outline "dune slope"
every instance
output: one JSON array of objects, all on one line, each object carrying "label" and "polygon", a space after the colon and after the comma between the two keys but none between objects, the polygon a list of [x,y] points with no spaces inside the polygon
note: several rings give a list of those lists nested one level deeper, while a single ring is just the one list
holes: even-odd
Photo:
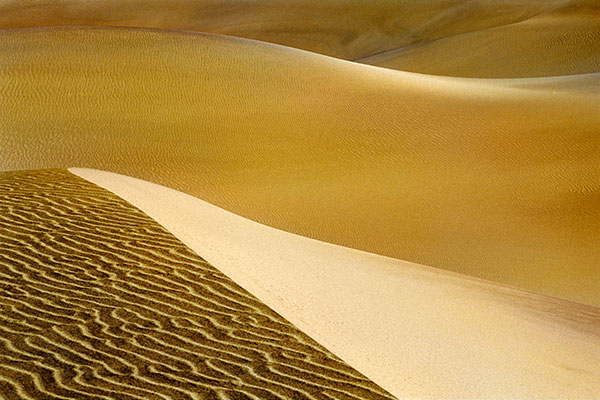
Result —
[{"label": "dune slope", "polygon": [[[568,1],[564,0],[529,1],[523,0],[402,0],[381,0],[367,3],[356,0],[273,0],[244,1],[236,0],[109,0],[102,1],[86,0],[47,1],[43,0],[0,0],[0,28],[20,28],[24,27],[89,25],[142,27],[209,32],[272,42],[346,59],[357,59],[375,54],[468,32],[476,32],[525,20],[557,9],[594,6],[594,2],[587,0]],[[572,34],[567,43],[555,42],[554,45],[569,51],[569,46],[582,48],[587,45]],[[435,68],[435,64],[457,56],[455,51],[425,67]],[[499,51],[517,44],[511,40],[499,43]],[[543,37],[547,35],[543,28],[532,35]],[[389,59],[382,59],[382,65],[395,66]],[[377,62],[380,58],[374,57],[369,62]],[[534,64],[544,59],[535,59]],[[478,73],[474,67],[471,72]]]},{"label": "dune slope", "polygon": [[446,37],[420,44],[402,47],[398,49],[355,60],[359,62],[401,70],[440,75],[486,78],[501,78],[570,75],[600,72],[600,3],[591,8],[570,6],[551,13],[547,13],[519,22]]},{"label": "dune slope", "polygon": [[59,28],[0,31],[0,168],[6,170],[57,167],[72,165],[97,168],[127,174],[178,189],[261,223],[317,239],[485,278],[586,303],[600,305],[599,191],[600,181],[600,95],[580,88],[597,84],[600,75],[584,75],[581,80],[541,80],[507,81],[452,79],[392,71],[338,60],[280,46],[216,36],[118,28]]},{"label": "dune slope", "polygon": [[113,194],[63,170],[44,170],[0,173],[0,353],[0,397],[7,399],[232,399],[253,398],[272,399],[390,399],[388,394],[304,334],[202,259],[145,214]]},{"label": "dune slope", "polygon": [[600,309],[523,291],[460,275],[313,240],[274,229],[240,217],[186,194],[140,180],[97,170],[71,169],[70,171],[115,193],[138,207],[239,284],[354,367],[399,398],[452,399],[593,399],[600,389]]}]

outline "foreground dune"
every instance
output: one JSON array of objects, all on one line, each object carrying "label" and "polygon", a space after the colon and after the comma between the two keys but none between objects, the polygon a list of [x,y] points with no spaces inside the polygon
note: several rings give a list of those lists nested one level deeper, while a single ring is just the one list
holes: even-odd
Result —
[{"label": "foreground dune", "polygon": [[388,394],[304,334],[202,259],[146,215],[113,194],[62,170],[0,172],[0,369],[0,399],[113,399],[124,400],[175,399],[391,399]]},{"label": "foreground dune", "polygon": [[275,45],[216,36],[135,29],[99,28],[56,28],[0,31],[0,102],[0,170],[27,169],[77,165],[119,172],[170,186],[267,225],[330,242],[489,279],[599,306],[600,247],[599,200],[600,172],[600,95],[584,88],[598,85],[599,75],[533,80],[470,80],[419,75],[361,65]]},{"label": "foreground dune", "polygon": [[319,342],[399,398],[591,399],[600,392],[600,309],[514,289],[463,276],[317,241],[280,231],[245,219],[185,194],[147,182],[106,172],[86,169],[71,169],[72,172],[117,194],[152,217],[197,253]]},{"label": "foreground dune", "polygon": [[274,0],[243,1],[237,0],[65,0],[52,2],[37,0],[0,0],[0,28],[86,25],[143,27],[216,33],[277,43],[341,58],[394,68],[438,74],[482,77],[493,76],[507,77],[560,75],[599,71],[598,30],[598,3],[590,0],[552,0],[538,1],[516,0],[403,0],[380,0],[373,2],[353,0]]}]

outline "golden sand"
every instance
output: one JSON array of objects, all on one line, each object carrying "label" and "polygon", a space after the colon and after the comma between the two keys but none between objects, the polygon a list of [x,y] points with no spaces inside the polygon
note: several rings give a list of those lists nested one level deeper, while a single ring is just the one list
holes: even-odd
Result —
[{"label": "golden sand", "polygon": [[191,196],[141,180],[96,170],[72,169],[70,171],[115,193],[141,209],[232,279],[375,382],[399,398],[448,399],[593,399],[600,391],[600,308],[521,291],[461,275],[317,241],[271,228],[240,217]]},{"label": "golden sand", "polygon": [[1,31],[0,36],[0,168],[5,170],[65,166],[83,166],[109,170],[167,185],[264,224],[317,239],[471,275],[590,304],[600,305],[599,191],[600,181],[600,95],[584,88],[598,86],[598,76],[500,81],[436,77],[388,70],[351,63],[288,48],[244,40],[198,34],[119,28],[56,28]]},{"label": "golden sand", "polygon": [[388,394],[296,328],[186,247],[156,222],[119,197],[63,170],[0,172],[0,399],[128,399],[316,399],[391,399]]},{"label": "golden sand", "polygon": [[0,171],[77,166],[107,170],[72,168],[71,172],[101,187],[57,169],[0,173],[0,398],[18,399],[377,398],[397,398],[593,399],[600,391],[600,6],[596,0],[383,0],[369,3],[355,0],[0,0]]},{"label": "golden sand", "polygon": [[[55,1],[33,0],[0,0],[0,28],[14,28],[48,26],[114,26],[143,27],[216,33],[276,43],[346,59],[361,59],[375,54],[393,52],[406,47],[472,32],[485,32],[490,28],[506,26],[557,10],[598,7],[593,0],[550,0],[538,1],[516,0],[480,0],[476,1],[454,0],[380,0],[367,3],[356,0],[257,0],[250,1],[230,0],[67,0]],[[521,42],[517,39],[500,42],[498,50],[518,51]],[[565,43],[557,42],[551,43],[560,50],[565,45],[579,46],[585,52],[585,44],[573,36]],[[433,59],[430,68],[445,63],[447,58],[454,59],[464,54],[447,53],[440,59]],[[544,37],[547,33],[542,28],[527,35]],[[389,59],[381,59],[384,65],[395,66]],[[578,22],[593,23],[593,18]],[[477,50],[475,46],[466,46],[472,50]],[[533,63],[545,61],[537,58]],[[377,56],[368,62],[378,61]],[[473,65],[474,74],[479,69]]]},{"label": "golden sand", "polygon": [[600,4],[592,8],[573,6],[550,13],[544,13],[538,16],[519,22],[441,38],[437,40],[405,47],[355,60],[364,63],[402,70],[441,75],[486,78],[502,78],[570,75],[600,72]]}]

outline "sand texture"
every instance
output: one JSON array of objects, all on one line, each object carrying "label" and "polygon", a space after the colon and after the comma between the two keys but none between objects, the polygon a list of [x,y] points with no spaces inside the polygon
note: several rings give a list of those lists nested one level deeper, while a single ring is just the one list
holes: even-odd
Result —
[{"label": "sand texture", "polygon": [[571,75],[600,72],[600,3],[596,2],[594,7],[572,6],[548,13],[544,13],[520,22],[444,37],[437,40],[403,47],[356,60],[355,61],[384,67],[430,74],[466,77],[489,78],[503,78]]},{"label": "sand texture", "polygon": [[114,26],[143,27],[216,33],[276,43],[345,59],[393,68],[434,74],[485,77],[547,76],[599,71],[598,30],[599,3],[593,0],[552,0],[536,1],[514,0],[380,0],[367,3],[355,0],[257,0],[251,1],[229,0],[66,0],[56,1],[34,0],[0,0],[0,28],[16,28],[46,26]]},{"label": "sand texture", "polygon": [[595,399],[600,391],[600,308],[584,305],[524,291],[461,275],[317,241],[285,232],[245,219],[186,194],[141,180],[102,171],[86,169],[69,169],[74,173],[115,193],[145,212],[209,262],[306,333],[399,399]]},{"label": "sand texture", "polygon": [[254,399],[382,399],[392,397],[308,337],[193,252],[152,219],[115,195],[64,170],[45,170],[1,173],[0,181],[0,398],[7,399]]},{"label": "sand texture", "polygon": [[279,399],[600,400],[600,0],[0,0],[0,400],[114,399]]},{"label": "sand texture", "polygon": [[600,305],[600,221],[600,98],[598,74],[533,79],[491,80],[428,76],[367,66],[276,45],[212,35],[125,28],[44,28],[0,31],[0,169],[8,170],[79,166],[117,172],[169,186],[256,221],[308,237],[496,281],[589,304]]}]

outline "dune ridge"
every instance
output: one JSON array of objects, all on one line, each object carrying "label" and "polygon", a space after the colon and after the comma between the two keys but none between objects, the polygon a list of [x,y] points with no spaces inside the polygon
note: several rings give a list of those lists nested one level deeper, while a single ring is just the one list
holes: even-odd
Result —
[{"label": "dune ridge", "polygon": [[0,0],[0,28],[16,28],[50,26],[113,26],[142,27],[215,33],[275,43],[345,59],[392,68],[433,74],[484,77],[517,77],[561,75],[600,71],[596,36],[599,5],[592,0],[525,1],[521,0],[402,0],[379,0],[368,5],[356,0],[293,0],[263,0],[248,2],[233,0],[107,0],[102,2],[86,0],[65,0],[58,2],[35,0]]},{"label": "dune ridge", "polygon": [[387,399],[391,396],[292,325],[190,250],[148,216],[113,194],[64,170],[1,172],[0,182],[0,397],[7,399],[178,399]]},{"label": "dune ridge", "polygon": [[555,0],[534,4],[520,0],[515,0],[465,2],[461,0],[406,1],[380,0],[366,7],[364,3],[354,0],[333,1],[299,0],[278,0],[243,2],[236,0],[167,0],[109,0],[101,2],[86,0],[66,0],[59,2],[36,0],[1,0],[0,5],[0,28],[16,28],[50,26],[113,26],[142,27],[215,33],[276,43],[346,59],[362,57],[392,48],[432,39],[447,35],[515,22],[569,4],[563,0]]},{"label": "dune ridge", "polygon": [[0,398],[22,399],[385,398],[591,400],[600,392],[600,21],[600,4],[595,0],[383,0],[370,3],[357,0],[0,0]]},{"label": "dune ridge", "polygon": [[270,307],[398,398],[491,399],[592,399],[600,388],[600,308],[523,291],[470,277],[326,243],[285,232],[245,219],[186,194],[141,180],[98,170],[71,168],[70,171],[124,198],[153,218],[184,243]]},{"label": "dune ridge", "polygon": [[0,31],[0,103],[0,168],[5,170],[59,167],[78,165],[126,174],[181,190],[240,215],[274,227],[324,241],[459,272],[589,304],[600,305],[599,191],[600,187],[600,94],[589,88],[598,87],[599,74],[518,80],[488,80],[428,76],[362,65],[276,45],[212,35],[120,28],[34,28]]}]

